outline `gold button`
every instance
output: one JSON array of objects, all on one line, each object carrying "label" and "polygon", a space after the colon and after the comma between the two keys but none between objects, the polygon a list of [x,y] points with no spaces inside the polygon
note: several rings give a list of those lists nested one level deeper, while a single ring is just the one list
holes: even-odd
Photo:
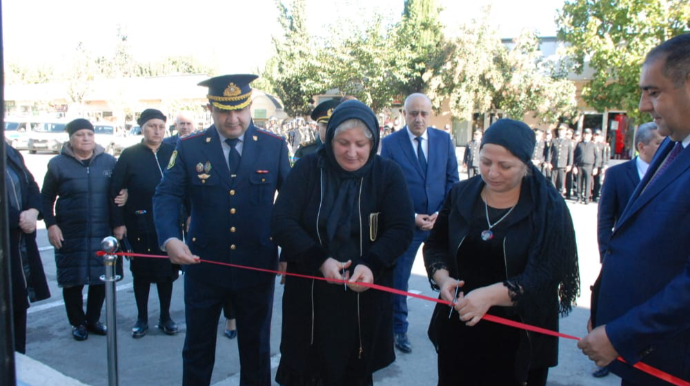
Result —
[{"label": "gold button", "polygon": [[231,214],[235,214],[236,213],[236,209],[235,208],[231,208],[230,211]]},{"label": "gold button", "polygon": [[235,194],[235,190],[230,190],[229,192],[231,196],[234,196]]},{"label": "gold button", "polygon": [[272,241],[273,241],[272,237],[269,237],[269,240]]},{"label": "gold button", "polygon": [[236,228],[235,227],[231,227],[230,230],[230,232],[234,233],[236,230]]},{"label": "gold button", "polygon": [[229,247],[233,250],[237,249],[235,248],[237,247],[233,244]]},{"label": "gold button", "polygon": [[194,236],[192,239],[193,242],[196,242],[196,238]]},{"label": "gold button", "polygon": [[265,182],[265,179],[262,178],[262,182]]},{"label": "gold button", "polygon": [[202,184],[205,184],[206,181],[204,180],[202,180]]}]

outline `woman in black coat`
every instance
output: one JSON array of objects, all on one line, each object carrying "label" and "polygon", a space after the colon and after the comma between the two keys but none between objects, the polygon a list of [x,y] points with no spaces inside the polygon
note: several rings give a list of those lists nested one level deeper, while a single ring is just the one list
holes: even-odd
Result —
[{"label": "woman in black coat", "polygon": [[[63,296],[74,339],[81,341],[88,339],[88,331],[100,335],[105,335],[107,329],[99,320],[105,296],[105,286],[99,277],[105,273],[103,259],[95,254],[101,249],[101,240],[111,234],[110,213],[114,205],[110,200],[110,178],[116,162],[113,156],[105,153],[103,148],[95,142],[93,125],[86,119],[76,119],[65,126],[69,134],[69,142],[65,143],[60,154],[49,161],[42,189],[42,206],[50,243],[55,247],[55,255],[58,285],[63,288]],[[89,286],[86,314],[83,309],[82,291],[85,284]],[[121,275],[121,264],[117,268]]]},{"label": "woman in black coat", "polygon": [[49,298],[50,294],[38,248],[36,242],[36,223],[40,216],[41,208],[41,196],[37,185],[32,175],[26,167],[20,153],[5,143],[5,151],[7,158],[5,175],[9,218],[9,223],[12,293],[14,324],[15,352],[26,353],[26,333],[27,311],[29,301],[33,302]]},{"label": "woman in black coat", "polygon": [[302,385],[371,385],[373,372],[390,364],[394,359],[392,325],[392,295],[356,285],[361,282],[392,286],[395,261],[406,249],[412,238],[414,223],[414,211],[404,177],[398,165],[375,154],[379,140],[378,122],[373,112],[359,101],[347,101],[337,107],[330,119],[323,148],[299,160],[289,175],[277,199],[272,218],[273,239],[282,247],[281,262],[287,262],[287,272],[350,281],[345,285],[288,276],[285,281],[281,351],[281,359],[276,378],[277,383],[287,386]]},{"label": "woman in black coat", "polygon": [[485,133],[480,146],[480,175],[457,184],[450,191],[424,249],[424,259],[432,287],[440,290],[441,299],[454,302],[454,308],[439,304],[435,309],[429,329],[429,335],[438,352],[439,385],[524,385],[546,385],[549,367],[556,366],[558,357],[558,338],[480,320],[487,314],[558,331],[558,315],[569,312],[579,292],[579,277],[575,239],[572,221],[564,200],[531,162],[535,141],[534,132],[524,123],[503,118],[493,124]]},{"label": "woman in black coat", "polygon": [[[152,108],[143,111],[137,122],[142,128],[143,141],[124,150],[117,162],[113,175],[111,192],[114,197],[121,189],[127,189],[129,198],[124,207],[118,208],[114,213],[115,237],[121,240],[126,235],[134,252],[139,253],[166,256],[160,249],[161,242],[157,239],[153,218],[152,198],[175,149],[170,145],[163,143],[166,127],[166,117],[159,111]],[[148,300],[151,283],[156,283],[160,307],[160,317],[157,325],[165,334],[172,335],[177,333],[178,328],[175,322],[171,319],[169,311],[171,302],[173,282],[178,276],[179,266],[171,264],[168,259],[134,258],[130,260],[130,267],[133,277],[133,284],[138,313],[137,321],[132,330],[132,337],[142,338],[148,332]]]}]

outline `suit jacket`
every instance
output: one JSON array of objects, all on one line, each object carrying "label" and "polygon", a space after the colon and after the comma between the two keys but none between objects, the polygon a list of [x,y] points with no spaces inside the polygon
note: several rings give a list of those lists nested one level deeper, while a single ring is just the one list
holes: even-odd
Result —
[{"label": "suit jacket", "polygon": [[[606,325],[606,332],[615,349],[628,363],[633,364],[640,360],[661,370],[686,380],[690,379],[690,323],[688,316],[690,308],[690,239],[687,235],[690,223],[690,149],[685,148],[661,175],[647,187],[649,182],[673,147],[668,138],[659,148],[644,178],[636,188],[616,225],[608,244],[603,263],[596,321],[598,325]],[[626,364],[616,361],[609,366],[614,373],[637,384],[652,385],[666,384],[639,371]]]},{"label": "suit jacket", "polygon": [[561,168],[565,168],[573,165],[573,153],[574,147],[572,141],[565,138],[553,138],[552,141],[552,145],[550,148],[550,160],[549,160],[555,169]]},{"label": "suit jacket", "polygon": [[437,129],[427,128],[428,138],[427,174],[425,178],[409,137],[408,131],[406,127],[383,138],[381,156],[392,160],[400,166],[406,179],[410,194],[414,204],[415,213],[422,214],[432,214],[439,211],[447,193],[455,182],[459,181],[457,158],[455,154],[455,148],[448,133]]},{"label": "suit jacket", "polygon": [[602,186],[601,196],[598,207],[598,220],[597,225],[598,241],[601,261],[603,261],[604,253],[606,251],[615,223],[619,219],[633,192],[640,181],[635,158],[622,164],[614,166],[606,170],[604,182]]},{"label": "suit jacket", "polygon": [[[183,201],[188,194],[191,202],[191,219],[187,241],[192,253],[205,260],[270,269],[276,269],[278,259],[277,248],[270,236],[270,221],[276,190],[280,189],[290,169],[286,143],[282,138],[257,128],[252,123],[245,133],[241,161],[235,179],[231,179],[227,164],[216,128],[212,126],[206,131],[180,139],[153,198],[154,218],[159,241],[164,242],[170,238],[179,236],[178,218]],[[263,281],[271,281],[275,278],[267,274],[205,263],[186,266],[186,274],[192,278],[236,290]]]}]

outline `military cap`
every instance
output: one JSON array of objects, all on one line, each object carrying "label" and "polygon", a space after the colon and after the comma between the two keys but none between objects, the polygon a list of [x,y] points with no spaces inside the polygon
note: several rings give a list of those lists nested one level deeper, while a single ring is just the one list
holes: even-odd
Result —
[{"label": "military cap", "polygon": [[585,128],[584,130],[584,134],[592,134],[592,130],[588,128]]},{"label": "military cap", "polygon": [[595,129],[597,130],[594,130],[594,135],[601,135],[602,133],[603,132],[599,129]]},{"label": "military cap", "polygon": [[339,105],[340,100],[333,99],[320,103],[312,112],[310,117],[313,120],[320,123],[328,123],[328,122],[335,107]]},{"label": "military cap", "polygon": [[259,76],[251,74],[236,74],[234,75],[226,75],[214,77],[201,82],[197,85],[207,87],[209,90],[207,97],[212,105],[223,110],[239,110],[243,109],[251,103],[251,98],[252,90],[249,84]]}]

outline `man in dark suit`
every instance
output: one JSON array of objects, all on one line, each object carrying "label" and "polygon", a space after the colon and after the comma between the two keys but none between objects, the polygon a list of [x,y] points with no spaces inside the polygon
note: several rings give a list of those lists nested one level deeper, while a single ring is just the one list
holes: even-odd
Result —
[{"label": "man in dark suit", "polygon": [[[406,97],[403,113],[407,123],[406,127],[384,138],[382,147],[381,156],[395,161],[402,168],[415,209],[415,232],[413,241],[408,249],[397,261],[395,269],[394,288],[407,291],[411,269],[419,247],[426,239],[435,222],[439,210],[452,184],[459,181],[457,161],[453,144],[449,135],[444,131],[428,127],[427,122],[431,115],[432,106],[430,101],[426,95],[417,93]],[[394,330],[395,346],[404,353],[410,353],[412,349],[407,335],[408,325],[407,319],[408,311],[405,296],[394,295]]]},{"label": "man in dark suit", "polygon": [[[624,209],[637,185],[644,176],[655,153],[664,138],[658,134],[657,126],[653,121],[639,126],[635,134],[635,146],[640,156],[629,161],[612,167],[606,171],[605,182],[602,186],[601,197],[598,208],[598,216],[597,231],[600,256],[600,262],[603,262],[603,258],[616,221],[620,218]],[[600,367],[593,373],[593,377],[603,377],[609,374],[607,367]]]},{"label": "man in dark suit", "polygon": [[[209,88],[209,106],[214,124],[207,130],[180,140],[154,197],[154,217],[159,240],[173,263],[185,265],[185,312],[187,331],[183,352],[183,386],[209,385],[215,359],[216,330],[223,304],[229,299],[233,304],[236,317],[241,368],[240,385],[270,385],[270,344],[269,340],[275,277],[269,274],[208,263],[199,264],[200,259],[220,263],[229,263],[266,269],[276,269],[278,264],[277,246],[271,240],[269,227],[275,192],[281,187],[290,169],[286,142],[274,134],[259,129],[253,125],[250,112],[252,90],[249,84],[257,75],[226,75],[209,79],[198,84]],[[177,222],[181,205],[187,194],[191,202],[191,217],[187,244],[179,240]]]},{"label": "man in dark suit", "polygon": [[561,124],[558,128],[558,138],[552,139],[552,145],[550,148],[550,159],[552,175],[552,181],[557,190],[564,196],[566,192],[565,189],[566,173],[571,171],[573,162],[573,147],[571,141],[566,136],[567,125]]},{"label": "man in dark suit", "polygon": [[468,178],[472,178],[474,176],[479,174],[479,149],[481,142],[482,134],[481,130],[478,129],[474,131],[473,138],[466,146],[463,158],[463,164],[467,170]]},{"label": "man in dark suit", "polygon": [[594,175],[593,180],[592,195],[592,199],[594,202],[598,202],[601,194],[601,189],[605,175],[605,171],[607,170],[611,156],[611,149],[608,143],[605,142],[605,139],[600,129],[595,129],[594,131],[593,140],[596,145],[600,155],[599,159],[599,163],[594,166],[598,171],[598,173]]},{"label": "man in dark suit", "polygon": [[577,202],[581,202],[586,205],[589,203],[589,199],[591,188],[592,176],[597,174],[599,170],[594,168],[594,165],[599,163],[599,153],[595,143],[591,141],[592,137],[592,130],[588,128],[584,130],[583,140],[577,143],[574,153],[574,160],[575,166],[572,171],[577,177],[575,192],[577,196],[576,198]]},{"label": "man in dark suit", "polygon": [[536,168],[543,172],[544,162],[545,144],[543,138],[544,132],[539,129],[534,129],[536,141],[535,149],[534,149],[532,157],[532,162]]},{"label": "man in dark suit", "polygon": [[162,142],[169,144],[174,147],[176,147],[178,140],[192,133],[195,129],[194,124],[194,120],[190,112],[180,112],[177,117],[175,123],[175,128],[176,134],[170,137],[165,138]]},{"label": "man in dark suit", "polygon": [[[617,222],[606,249],[601,272],[597,306],[592,315],[593,330],[578,343],[584,354],[601,366],[606,366],[623,379],[622,385],[666,385],[667,383],[631,367],[639,361],[682,379],[690,380],[690,325],[687,320],[690,307],[690,237],[686,237],[690,224],[690,142],[690,34],[683,34],[671,39],[654,48],[647,56],[643,65],[640,81],[641,97],[639,111],[649,112],[658,127],[659,133],[669,137],[659,148],[643,178],[634,191],[629,202]],[[620,355],[627,363],[615,361]]]}]

